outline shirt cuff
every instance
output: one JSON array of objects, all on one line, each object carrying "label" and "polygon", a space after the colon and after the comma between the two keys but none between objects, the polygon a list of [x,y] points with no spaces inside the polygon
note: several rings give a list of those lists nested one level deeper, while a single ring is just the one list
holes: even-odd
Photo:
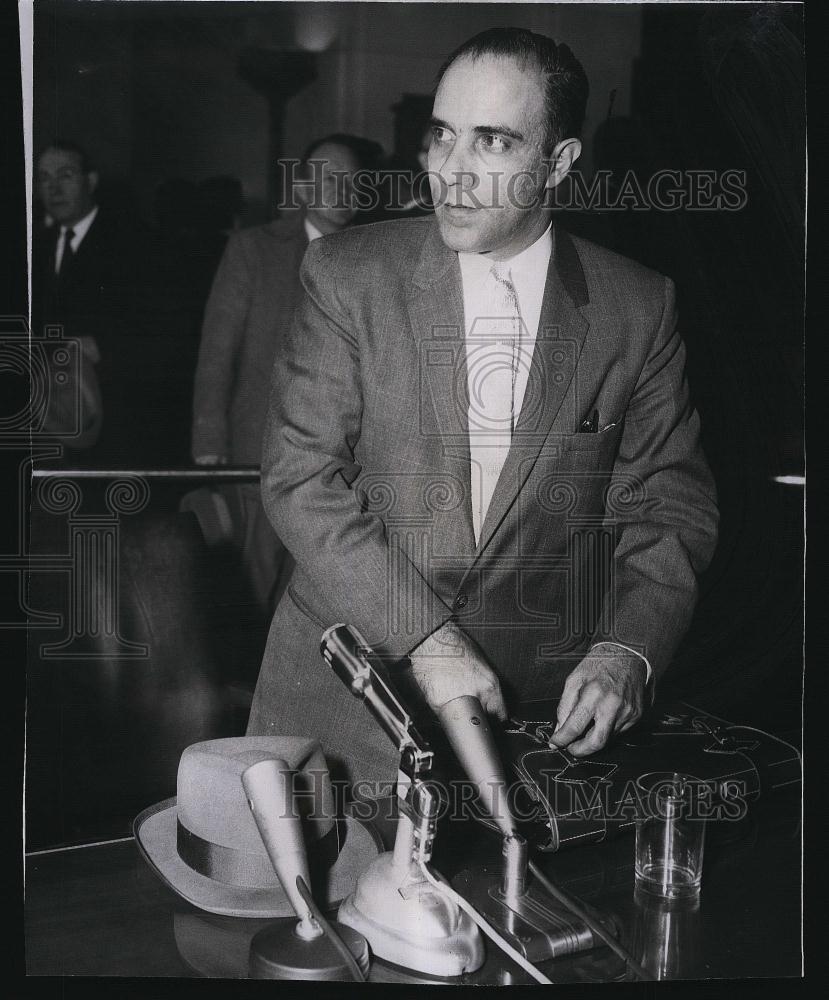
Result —
[{"label": "shirt cuff", "polygon": [[619,648],[624,649],[642,659],[646,667],[646,685],[650,683],[653,673],[651,666],[648,660],[643,654],[632,648],[618,642],[606,641],[602,641],[591,646],[591,650],[604,645],[611,645]]}]

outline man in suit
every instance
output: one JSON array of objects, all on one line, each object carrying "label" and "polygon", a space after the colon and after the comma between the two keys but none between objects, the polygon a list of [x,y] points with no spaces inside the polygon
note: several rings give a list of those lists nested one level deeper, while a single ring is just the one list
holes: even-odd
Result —
[{"label": "man in suit", "polygon": [[62,327],[66,337],[78,340],[81,352],[81,435],[61,436],[67,446],[84,450],[88,461],[119,461],[126,443],[126,426],[130,423],[123,386],[123,347],[125,333],[134,321],[140,297],[136,273],[138,231],[119,216],[97,204],[98,177],[84,149],[71,141],[56,140],[38,156],[35,179],[42,206],[51,223],[33,238],[32,323],[35,334],[40,336],[48,324]]},{"label": "man in suit", "polygon": [[546,197],[576,163],[587,95],[585,72],[567,47],[520,29],[492,29],[463,44],[448,60],[436,91],[429,162],[436,217],[367,227],[321,241],[307,252],[302,269],[303,295],[274,373],[263,460],[264,507],[298,565],[275,615],[250,716],[249,733],[304,731],[319,736],[328,756],[341,760],[361,797],[395,776],[397,753],[318,655],[321,631],[339,621],[354,626],[383,660],[400,689],[421,693],[432,710],[461,695],[477,695],[487,711],[501,718],[516,699],[559,697],[556,742],[576,755],[590,754],[636,721],[688,625],[697,597],[696,577],[713,555],[717,518],[714,487],[699,445],[699,421],[689,399],[671,281],[552,225]]},{"label": "man in suit", "polygon": [[[192,451],[195,462],[201,465],[259,465],[271,372],[279,337],[291,319],[300,291],[299,268],[308,243],[323,235],[337,232],[349,225],[355,214],[347,189],[350,179],[359,168],[359,138],[339,133],[315,141],[302,156],[301,179],[296,191],[302,207],[269,224],[247,228],[231,235],[216,274],[205,311],[194,389]],[[263,511],[258,484],[222,488],[230,532],[255,600],[270,615],[294,565]],[[202,500],[213,501],[200,490]]]}]

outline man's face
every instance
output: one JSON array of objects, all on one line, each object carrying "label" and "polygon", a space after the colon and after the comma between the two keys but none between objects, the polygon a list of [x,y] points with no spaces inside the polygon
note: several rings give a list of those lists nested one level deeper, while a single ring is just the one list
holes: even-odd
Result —
[{"label": "man's face", "polygon": [[433,199],[442,239],[453,250],[490,253],[494,259],[510,258],[533,243],[547,227],[550,212],[543,207],[543,192],[550,172],[544,155],[545,119],[542,75],[534,66],[524,69],[514,59],[484,56],[477,59],[462,57],[450,66],[439,85],[433,108],[433,136],[428,158]]},{"label": "man's face", "polygon": [[94,205],[93,195],[98,178],[94,172],[84,173],[81,158],[77,153],[55,149],[47,149],[40,158],[36,177],[41,200],[46,211],[58,224],[69,226],[77,222],[89,213]]},{"label": "man's face", "polygon": [[309,176],[313,183],[300,187],[303,199],[306,203],[308,219],[325,235],[345,228],[352,220],[356,212],[353,202],[352,178],[359,168],[358,159],[351,150],[338,145],[325,143],[316,149],[310,157]]}]

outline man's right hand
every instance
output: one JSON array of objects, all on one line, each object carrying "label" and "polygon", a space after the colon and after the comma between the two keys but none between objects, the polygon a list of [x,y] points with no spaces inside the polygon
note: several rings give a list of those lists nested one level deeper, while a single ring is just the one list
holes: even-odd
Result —
[{"label": "man's right hand", "polygon": [[199,455],[194,457],[195,465],[204,466],[220,466],[229,464],[226,456],[220,455]]},{"label": "man's right hand", "polygon": [[507,719],[507,712],[497,676],[474,641],[452,622],[443,625],[410,654],[413,674],[429,706],[436,711],[456,697],[473,696],[479,699],[484,710],[503,721]]}]

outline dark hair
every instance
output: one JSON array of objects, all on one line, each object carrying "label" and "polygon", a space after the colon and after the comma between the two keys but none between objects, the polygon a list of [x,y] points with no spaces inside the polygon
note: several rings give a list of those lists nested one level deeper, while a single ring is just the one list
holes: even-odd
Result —
[{"label": "dark hair", "polygon": [[369,139],[346,133],[333,133],[313,141],[302,154],[301,163],[306,164],[320,147],[327,144],[338,145],[351,151],[356,158],[360,169],[375,170],[382,164],[383,152],[381,145]]},{"label": "dark hair", "polygon": [[521,28],[511,27],[487,29],[463,43],[446,60],[438,73],[438,84],[453,63],[462,57],[474,59],[487,55],[514,59],[523,65],[534,64],[544,75],[544,97],[547,115],[545,142],[545,151],[550,152],[561,139],[579,136],[583,125],[589,89],[588,79],[583,68],[567,45],[555,43],[551,38]]},{"label": "dark hair", "polygon": [[95,170],[95,168],[85,149],[75,142],[58,138],[46,144],[41,150],[37,160],[45,153],[50,150],[54,150],[74,154],[79,157],[81,170],[85,175]]}]

